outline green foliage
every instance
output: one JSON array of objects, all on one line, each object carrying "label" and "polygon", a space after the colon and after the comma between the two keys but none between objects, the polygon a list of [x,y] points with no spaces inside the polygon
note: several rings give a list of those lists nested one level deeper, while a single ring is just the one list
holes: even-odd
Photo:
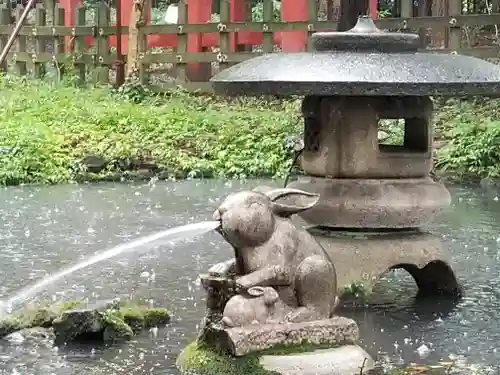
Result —
[{"label": "green foliage", "polygon": [[[263,22],[263,2],[259,0],[252,8],[252,21],[255,22]],[[281,2],[277,0],[273,0],[273,21],[276,22],[280,22],[281,20]]]},{"label": "green foliage", "polygon": [[[90,181],[131,177],[146,163],[151,171],[161,176],[238,178],[253,177],[271,177],[282,178],[287,174],[293,159],[293,149],[303,127],[297,99],[280,100],[269,98],[235,98],[231,99],[186,92],[179,89],[160,96],[153,96],[148,88],[132,81],[115,90],[104,87],[83,88],[76,86],[70,76],[58,83],[50,83],[9,76],[0,76],[0,121],[0,185],[13,185],[25,183],[55,184],[86,180]],[[471,101],[459,100],[438,102],[435,119],[435,136],[443,145],[436,152],[436,169],[464,180],[474,178],[500,178],[500,100],[482,99]],[[401,143],[403,128],[399,122],[382,121],[379,128],[389,135],[385,143]],[[102,169],[88,163],[89,159],[102,161]]]},{"label": "green foliage", "polygon": [[466,180],[478,178],[490,178],[495,179],[500,177],[500,103],[498,99],[493,100],[484,99],[473,101],[464,101],[458,100],[446,102],[441,108],[436,119],[436,125],[438,132],[444,139],[444,146],[437,151],[436,168],[445,171],[451,172],[462,180]]},{"label": "green foliage", "polygon": [[368,292],[362,282],[354,282],[350,284],[345,286],[343,292],[342,297],[348,298],[351,297],[362,300],[366,298],[368,293]]},{"label": "green foliage", "polygon": [[125,86],[116,93],[107,88],[84,89],[72,86],[34,81],[4,75],[0,80],[0,122],[0,185],[27,183],[55,184],[80,180],[87,176],[87,166],[80,161],[89,155],[97,155],[106,161],[106,168],[93,178],[100,179],[114,173],[123,173],[128,160],[149,161],[168,173],[186,175],[193,177],[214,177],[237,178],[263,176],[283,177],[291,164],[291,151],[283,146],[286,137],[299,132],[302,127],[296,101],[228,100],[209,96],[189,95],[181,90],[159,97],[151,97],[140,86]]}]

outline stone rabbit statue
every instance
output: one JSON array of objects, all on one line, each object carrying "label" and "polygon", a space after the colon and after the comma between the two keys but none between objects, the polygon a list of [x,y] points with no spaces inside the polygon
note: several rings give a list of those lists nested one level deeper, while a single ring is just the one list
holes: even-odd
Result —
[{"label": "stone rabbit statue", "polygon": [[226,327],[244,326],[253,324],[280,323],[284,320],[286,314],[290,312],[292,308],[284,303],[275,289],[271,287],[261,287],[257,286],[248,289],[245,295],[236,295],[229,300],[224,309],[222,321]]},{"label": "stone rabbit statue", "polygon": [[[235,258],[213,266],[208,271],[213,275],[236,275],[236,290],[246,290],[258,286],[270,286],[276,288],[281,298],[294,309],[284,319],[288,322],[310,321],[330,318],[336,303],[337,283],[336,272],[333,264],[319,243],[304,229],[296,227],[289,218],[292,215],[312,207],[318,202],[319,196],[300,190],[287,188],[281,189],[260,188],[250,191],[242,191],[229,195],[214,213],[213,219],[221,222],[219,231],[235,250]],[[290,295],[294,301],[289,301]]]}]

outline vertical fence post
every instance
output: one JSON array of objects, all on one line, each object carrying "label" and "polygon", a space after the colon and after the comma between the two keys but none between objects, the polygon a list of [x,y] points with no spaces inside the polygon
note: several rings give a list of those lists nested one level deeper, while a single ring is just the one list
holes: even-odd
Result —
[{"label": "vertical fence post", "polygon": [[413,15],[413,1],[411,0],[401,0],[401,18],[406,19],[411,18]]},{"label": "vertical fence post", "polygon": [[307,38],[306,45],[307,43],[307,50],[310,51],[311,49],[311,43],[310,45],[311,36],[314,32],[314,25],[318,20],[318,8],[316,0],[308,0],[307,7],[308,5],[309,23]]},{"label": "vertical fence post", "polygon": [[[428,37],[427,28],[419,28],[420,43],[420,47],[423,49],[427,48],[428,42]],[[420,17],[424,17],[429,16],[428,12],[427,11],[428,7],[428,3],[427,0],[420,0],[418,6],[418,16]]]},{"label": "vertical fence post", "polygon": [[[16,42],[16,52],[19,53],[23,53],[27,52],[27,37],[24,35],[18,35]],[[16,60],[16,65],[18,74],[22,76],[26,75],[27,73],[27,65],[26,61],[20,61]],[[17,6],[16,9],[16,23],[19,20],[25,8],[21,6]]]},{"label": "vertical fence post", "polygon": [[132,8],[130,11],[130,16],[128,32],[128,43],[127,66],[127,70],[126,77],[130,78],[137,75],[141,78],[140,66],[142,65],[141,53],[144,49],[144,35],[142,26],[147,23],[147,14],[149,1],[145,0],[142,0],[136,3],[134,0]]},{"label": "vertical fence post", "polygon": [[230,35],[227,29],[227,25],[230,21],[230,5],[229,0],[218,0],[220,5],[220,21],[218,26],[219,36],[219,45],[220,51],[218,55],[218,59],[220,71],[228,67],[227,62],[227,56],[230,52]]},{"label": "vertical fence post", "polygon": [[65,72],[65,62],[60,60],[63,55],[65,50],[65,41],[64,36],[61,36],[56,33],[57,28],[56,27],[65,25],[65,10],[58,4],[54,7],[53,29],[55,33],[53,40],[52,60],[54,64],[58,74],[58,80],[61,80]]},{"label": "vertical fence post", "polygon": [[[34,67],[33,70],[34,77],[39,79],[45,77],[46,70],[45,63],[40,61],[40,57],[45,53],[46,49],[46,44],[47,38],[39,35],[34,28],[33,32],[33,36],[35,39],[35,52],[32,59]],[[38,27],[46,25],[46,11],[42,4],[37,4],[35,12],[35,25]]]},{"label": "vertical fence post", "polygon": [[500,0],[492,0],[491,3],[491,13],[498,13],[500,10]]},{"label": "vertical fence post", "polygon": [[274,8],[273,0],[263,0],[263,23],[262,27],[263,33],[263,53],[272,53],[274,46],[274,36],[271,28],[268,24],[273,22]]},{"label": "vertical fence post", "polygon": [[448,38],[449,45],[445,47],[452,49],[452,52],[458,53],[461,47],[462,31],[461,27],[456,25],[456,20],[453,24],[453,17],[461,15],[462,7],[461,0],[448,0],[448,16],[452,17],[449,28],[449,40]]},{"label": "vertical fence post", "polygon": [[77,31],[79,27],[82,27],[86,25],[86,10],[84,6],[76,8],[75,15],[75,26],[73,30],[73,37],[74,43],[70,43],[71,48],[72,46],[73,61],[75,72],[78,77],[78,84],[83,85],[86,81],[86,67],[85,62],[79,62],[83,60],[83,55],[85,51],[85,37],[78,35]]},{"label": "vertical fence post", "polygon": [[104,34],[103,27],[108,27],[110,24],[110,12],[109,8],[106,4],[101,2],[97,8],[97,25],[98,35],[96,38],[97,46],[96,67],[94,70],[94,83],[103,84],[109,83],[109,68],[106,64],[106,61],[109,57],[109,47],[108,36]]},{"label": "vertical fence post", "polygon": [[[11,12],[10,8],[2,4],[0,7],[0,25],[5,26],[7,26],[11,24]],[[0,52],[6,46],[8,38],[8,34],[4,34],[0,35]],[[8,59],[5,59],[3,63],[0,66],[0,73],[2,72],[6,73],[8,70]]]},{"label": "vertical fence post", "polygon": [[[139,73],[139,79],[141,84],[146,85],[149,83],[149,71],[150,65],[143,62],[144,57],[147,53],[148,49],[148,35],[146,32],[145,27],[148,24],[145,18],[144,22],[139,25],[138,30],[138,37],[139,59],[138,63]],[[151,6],[151,1],[146,1],[144,5],[145,7],[150,8]]]},{"label": "vertical fence post", "polygon": [[177,61],[175,65],[176,79],[179,83],[185,83],[187,80],[187,71],[185,62],[183,60],[182,55],[187,53],[187,44],[188,36],[184,29],[184,28],[187,23],[187,9],[186,0],[180,0],[178,4],[178,21],[177,44],[176,50],[177,56]]}]

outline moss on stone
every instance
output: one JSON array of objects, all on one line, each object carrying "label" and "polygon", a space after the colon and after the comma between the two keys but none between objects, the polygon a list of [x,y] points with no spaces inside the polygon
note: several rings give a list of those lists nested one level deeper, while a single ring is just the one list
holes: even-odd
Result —
[{"label": "moss on stone", "polygon": [[280,375],[277,372],[264,369],[260,364],[260,358],[265,355],[285,355],[309,352],[320,349],[332,348],[332,345],[315,345],[306,343],[291,345],[280,345],[258,352],[246,355],[242,357],[234,357],[227,353],[210,348],[200,344],[195,341],[187,345],[178,357],[176,364],[178,368],[181,372],[193,372],[198,375],[244,374],[259,375]]},{"label": "moss on stone", "polygon": [[[102,311],[95,311],[89,319],[79,322],[85,326],[101,326],[102,339],[106,341],[128,340],[142,330],[168,323],[171,319],[167,309],[163,308],[155,308],[127,302],[119,304],[116,308],[109,308]],[[29,306],[17,313],[0,317],[0,338],[25,328],[44,327],[44,328],[55,327],[57,331],[64,341],[70,340],[82,333],[82,327],[74,327],[75,323],[71,317],[71,322],[65,322],[63,313],[82,305],[81,301],[72,300],[52,305]],[[82,312],[81,316],[87,316]],[[74,331],[73,335],[70,331]]]},{"label": "moss on stone", "polygon": [[125,323],[136,333],[142,330],[166,324],[170,322],[170,315],[168,310],[164,308],[154,307],[150,307],[128,303],[120,306],[119,309],[113,311],[114,315]]},{"label": "moss on stone", "polygon": [[118,341],[123,340],[130,340],[134,335],[134,331],[125,321],[122,314],[115,310],[106,310],[102,315],[103,341],[108,342]]},{"label": "moss on stone", "polygon": [[0,319],[0,338],[8,335],[14,332],[28,327],[23,326],[23,322],[21,320],[14,316],[5,316]]},{"label": "moss on stone", "polygon": [[38,327],[48,328],[52,326],[53,322],[60,316],[63,311],[73,308],[81,303],[80,301],[71,300],[52,305],[28,306],[17,313],[5,315],[0,318],[0,338],[22,329]]}]

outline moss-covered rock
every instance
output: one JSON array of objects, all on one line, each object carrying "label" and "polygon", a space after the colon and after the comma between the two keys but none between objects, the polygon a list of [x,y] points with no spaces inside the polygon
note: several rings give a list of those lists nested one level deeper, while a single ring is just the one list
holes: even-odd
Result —
[{"label": "moss-covered rock", "polygon": [[52,327],[53,321],[61,315],[63,311],[70,309],[81,303],[78,301],[69,301],[49,306],[29,306],[17,313],[13,314],[0,316],[0,338],[4,337],[12,333],[20,330],[38,327],[47,328]]},{"label": "moss-covered rock", "polygon": [[125,304],[117,312],[122,318],[132,329],[135,332],[170,323],[170,315],[167,309],[163,308],[158,308],[135,305]]},{"label": "moss-covered rock", "polygon": [[120,314],[119,310],[108,310],[103,313],[101,322],[102,330],[102,337],[103,341],[108,342],[114,342],[123,340],[127,340],[131,339],[134,335],[134,331],[125,321],[122,314]]},{"label": "moss-covered rock", "polygon": [[82,307],[81,301],[70,301],[52,306],[31,306],[15,314],[0,316],[0,338],[15,332],[36,327],[53,328],[56,342],[61,343],[75,341],[96,341],[111,342],[131,339],[136,334],[145,329],[169,323],[170,317],[167,309],[142,306],[130,302],[122,303],[115,301],[106,301],[89,306]]},{"label": "moss-covered rock", "polygon": [[167,309],[143,306],[130,303],[124,303],[110,302],[106,304],[96,305],[82,309],[74,309],[65,311],[58,319],[54,320],[53,324],[56,336],[56,341],[68,342],[69,341],[84,341],[88,340],[105,341],[103,342],[129,340],[136,334],[145,329],[168,323],[171,319]]},{"label": "moss-covered rock", "polygon": [[234,357],[226,353],[209,348],[196,342],[192,342],[186,346],[177,359],[176,366],[181,372],[192,373],[199,375],[218,375],[225,374],[229,375],[236,374],[267,375],[280,375],[276,372],[267,370],[262,367],[260,363],[260,358],[265,355],[283,355],[310,352],[319,349],[326,349],[332,347],[327,345],[313,345],[306,343],[298,345],[278,346],[256,353],[249,354],[242,357]]}]

